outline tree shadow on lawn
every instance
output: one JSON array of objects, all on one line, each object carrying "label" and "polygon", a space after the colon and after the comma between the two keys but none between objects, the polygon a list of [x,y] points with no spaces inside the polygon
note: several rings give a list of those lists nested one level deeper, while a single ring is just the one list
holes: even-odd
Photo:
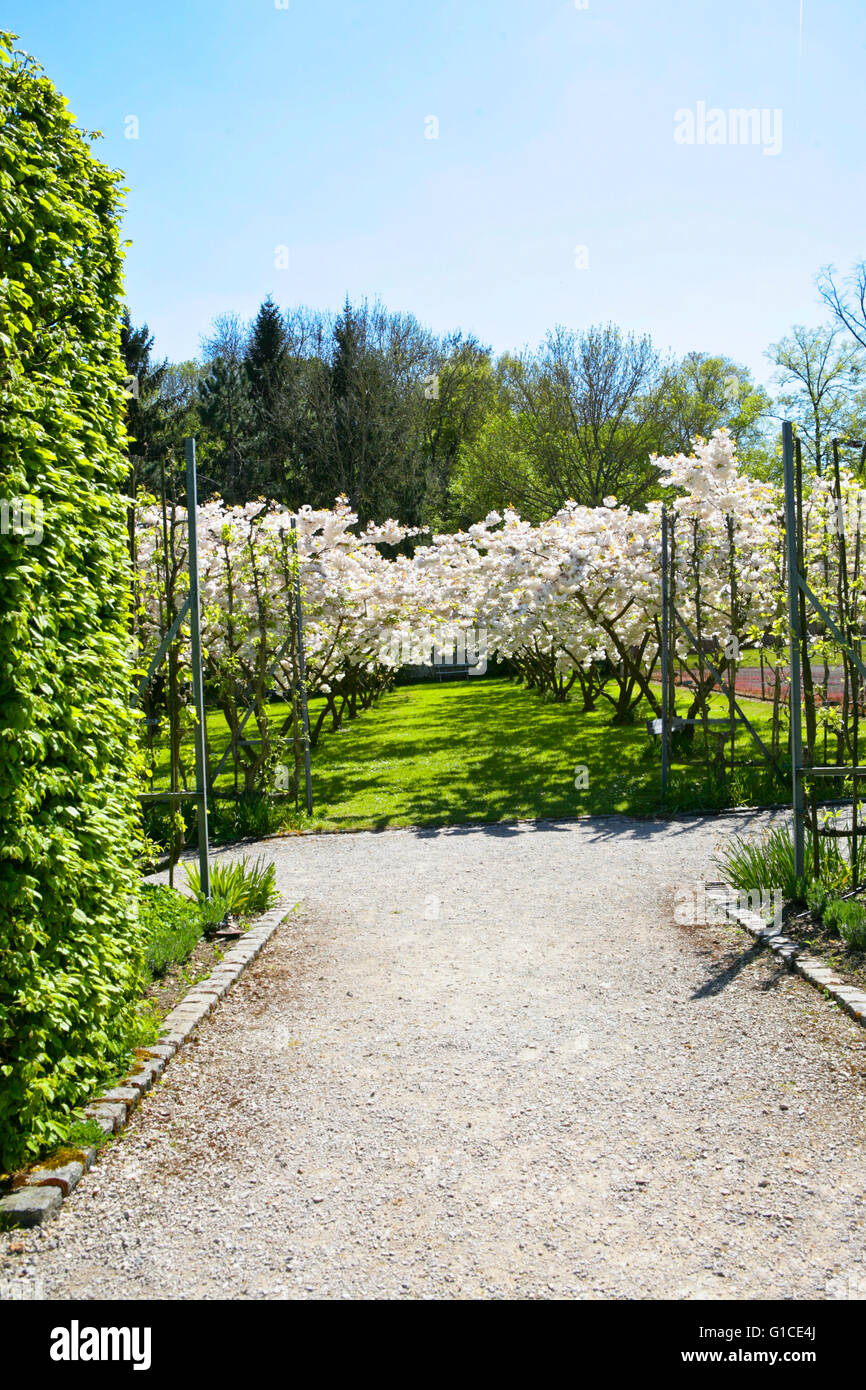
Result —
[{"label": "tree shadow on lawn", "polygon": [[[573,831],[577,825],[586,830],[592,843],[627,839],[633,841],[650,840],[660,835],[686,835],[709,820],[723,819],[728,816],[737,818],[736,833],[754,828],[763,833],[768,823],[767,816],[782,817],[789,813],[782,811],[772,813],[760,810],[748,812],[743,818],[735,811],[683,814],[674,819],[662,816],[642,818],[616,813],[593,816],[581,815],[516,818],[509,820],[469,822],[457,824],[415,825],[403,827],[422,839],[448,835],[485,835],[497,838],[512,838],[518,835],[550,832],[561,833]],[[383,824],[378,829],[388,829],[387,818],[383,818]]]},{"label": "tree shadow on lawn", "polygon": [[[623,767],[623,739],[630,743],[629,758],[640,781],[653,780],[653,768],[639,765],[646,757],[645,735],[638,729],[619,730],[600,722],[600,717],[583,715],[573,706],[542,704],[538,697],[511,686],[499,689],[486,687],[437,689],[414,702],[407,725],[407,697],[385,719],[380,711],[368,725],[359,721],[337,748],[328,738],[314,769],[319,788],[318,804],[335,809],[329,818],[338,823],[372,821],[381,828],[397,820],[426,825],[479,819],[486,821],[566,816],[611,811],[610,796],[625,788],[612,788],[605,767]],[[574,786],[576,768],[581,764],[581,748],[576,733],[594,744],[594,755],[586,750],[583,764],[591,767],[589,788],[578,792]],[[388,807],[351,805],[381,788]],[[593,718],[595,727],[589,732],[585,720]]]},{"label": "tree shadow on lawn", "polygon": [[[344,728],[339,739],[329,731],[314,755],[314,795],[326,828],[383,830],[392,826],[426,829],[442,826],[543,819],[549,822],[587,816],[603,818],[598,832],[603,838],[624,830],[609,823],[619,817],[660,816],[643,835],[680,823],[683,832],[702,810],[701,770],[675,767],[677,807],[666,814],[660,804],[658,752],[641,725],[612,726],[609,711],[582,712],[576,705],[542,701],[536,694],[498,679],[472,686],[465,683],[392,691],[375,710]],[[574,787],[578,767],[588,770],[588,787]]]}]

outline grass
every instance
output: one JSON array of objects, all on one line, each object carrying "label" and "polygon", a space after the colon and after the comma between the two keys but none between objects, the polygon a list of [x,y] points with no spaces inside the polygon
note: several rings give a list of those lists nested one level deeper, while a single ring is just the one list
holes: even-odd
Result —
[{"label": "grass", "polygon": [[[674,745],[668,798],[660,802],[660,743],[645,732],[649,708],[641,709],[633,726],[611,726],[611,707],[603,701],[595,712],[582,714],[578,700],[557,704],[502,678],[404,685],[383,696],[375,707],[334,734],[325,728],[312,759],[314,812],[311,828],[325,831],[375,829],[608,813],[648,814],[784,801],[787,788],[760,769],[738,770],[731,788],[708,781],[697,754],[687,763]],[[763,702],[742,700],[741,705],[766,742],[770,742],[771,707]],[[218,754],[227,744],[228,732],[221,712],[208,715],[208,736],[212,751]],[[761,762],[761,754],[743,729],[737,735],[737,756],[745,761]],[[710,701],[712,715],[726,715],[726,697],[716,694]],[[575,788],[575,770],[580,764],[587,768],[588,786]],[[216,785],[230,787],[231,774],[224,770]],[[274,723],[284,707],[274,707]]]},{"label": "grass", "polygon": [[[334,735],[324,736],[313,758],[315,827],[324,830],[349,830],[621,812],[639,814],[731,804],[717,787],[706,787],[703,768],[674,758],[666,807],[660,807],[660,745],[645,732],[644,715],[633,726],[611,726],[609,705],[584,715],[577,703],[555,704],[503,679],[399,687],[380,700],[378,707]],[[740,702],[764,738],[769,739],[770,710],[759,702]],[[738,735],[739,754],[750,761],[761,756],[742,730]],[[587,787],[575,788],[575,769],[581,765],[587,767]],[[779,783],[765,787],[765,800],[777,800],[785,791]],[[716,697],[713,714],[724,713],[724,698]]]},{"label": "grass", "polygon": [[722,872],[726,882],[739,890],[769,892],[780,888],[785,900],[796,900],[801,890],[794,869],[794,847],[789,826],[772,828],[758,841],[737,835],[730,839],[716,857],[716,863]]}]

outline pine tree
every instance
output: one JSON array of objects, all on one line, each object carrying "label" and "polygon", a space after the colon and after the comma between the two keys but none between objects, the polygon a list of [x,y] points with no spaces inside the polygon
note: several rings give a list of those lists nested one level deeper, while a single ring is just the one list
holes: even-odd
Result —
[{"label": "pine tree", "polygon": [[128,435],[130,463],[137,482],[152,483],[159,460],[163,458],[171,444],[171,410],[163,395],[169,366],[168,361],[154,362],[152,358],[154,339],[146,323],[137,328],[132,325],[129,307],[124,307],[121,317],[121,350],[128,376],[134,380],[128,401],[126,422]]},{"label": "pine tree", "polygon": [[246,483],[253,493],[284,499],[286,488],[286,466],[289,449],[289,430],[290,408],[288,397],[290,359],[287,332],[282,314],[269,295],[261,306],[251,327],[243,362],[243,368],[251,411],[251,435]]},{"label": "pine tree", "polygon": [[264,424],[276,409],[284,382],[288,363],[288,339],[282,313],[269,295],[262,304],[253,323],[244,358],[244,365],[254,410],[261,416]]},{"label": "pine tree", "polygon": [[243,502],[256,495],[246,457],[246,439],[249,415],[249,405],[245,378],[238,366],[229,356],[214,356],[199,386],[199,406],[202,423],[216,442],[208,452],[207,471],[217,484],[221,495],[230,503]]}]

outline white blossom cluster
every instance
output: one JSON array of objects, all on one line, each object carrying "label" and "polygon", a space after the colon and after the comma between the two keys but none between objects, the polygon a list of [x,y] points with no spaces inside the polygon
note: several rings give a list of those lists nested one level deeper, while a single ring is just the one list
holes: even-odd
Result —
[{"label": "white blossom cluster", "polygon": [[[398,634],[483,628],[490,656],[530,659],[541,654],[563,673],[598,662],[638,661],[648,681],[659,657],[661,502],[636,512],[608,497],[596,508],[569,502],[552,518],[534,526],[509,509],[455,534],[434,535],[409,556],[392,551],[405,537],[419,535],[393,520],[358,531],[357,516],[342,498],[329,511],[302,507],[295,518],[309,687],[330,695],[354,670],[388,677],[401,649]],[[696,440],[691,454],[652,459],[670,493],[668,501],[677,610],[695,634],[722,647],[730,637],[757,639],[778,624],[785,605],[783,507],[779,488],[741,474],[731,436],[721,429],[708,440]],[[217,500],[198,509],[198,524],[206,669],[212,678],[248,681],[276,661],[291,631],[294,576],[290,513],[263,501],[232,509]],[[162,513],[152,506],[139,512],[136,531],[141,657],[148,660],[168,627]],[[818,586],[835,513],[828,482],[818,478],[807,498],[809,565]],[[176,611],[185,591],[185,516],[180,511],[175,529]],[[680,629],[677,648],[683,655],[691,644]],[[288,679],[290,655],[281,658]]]}]

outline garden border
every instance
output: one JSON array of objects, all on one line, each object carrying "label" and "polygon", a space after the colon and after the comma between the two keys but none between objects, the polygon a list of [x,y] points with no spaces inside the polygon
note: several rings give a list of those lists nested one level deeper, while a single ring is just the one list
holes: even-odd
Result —
[{"label": "garden border", "polygon": [[786,936],[773,925],[767,925],[765,920],[759,913],[731,906],[726,896],[715,894],[709,889],[706,896],[725,903],[728,918],[780,957],[788,968],[834,1000],[861,1026],[866,1026],[866,992],[846,983],[835,970],[797,941]]},{"label": "garden border", "polygon": [[[160,1079],[167,1065],[235,981],[243,974],[288,916],[290,910],[284,899],[255,922],[205,979],[196,984],[163,1020],[162,1031],[156,1043],[136,1050],[140,1065],[119,1085],[93,1097],[84,1110],[85,1117],[94,1120],[108,1137],[121,1132],[144,1094]],[[63,1201],[95,1162],[99,1151],[95,1146],[57,1151],[58,1161],[50,1154],[27,1170],[9,1195],[0,1200],[0,1229],[37,1226],[60,1209]]]}]

